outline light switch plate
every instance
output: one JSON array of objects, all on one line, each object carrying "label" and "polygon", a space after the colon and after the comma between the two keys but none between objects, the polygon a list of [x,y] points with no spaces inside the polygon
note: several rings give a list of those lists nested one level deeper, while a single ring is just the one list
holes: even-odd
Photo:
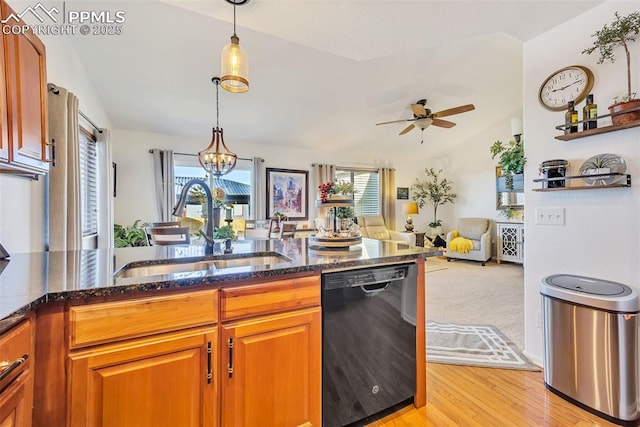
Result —
[{"label": "light switch plate", "polygon": [[564,208],[554,207],[548,207],[544,208],[536,208],[536,224],[541,225],[548,225],[565,226],[565,212]]}]

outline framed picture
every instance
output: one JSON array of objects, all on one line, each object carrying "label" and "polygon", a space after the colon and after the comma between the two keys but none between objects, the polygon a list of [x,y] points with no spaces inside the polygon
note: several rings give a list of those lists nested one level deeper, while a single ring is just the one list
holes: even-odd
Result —
[{"label": "framed picture", "polygon": [[283,169],[266,168],[267,205],[266,218],[270,218],[276,211],[287,216],[289,220],[308,220],[308,171]]},{"label": "framed picture", "polygon": [[407,187],[397,187],[397,199],[400,200],[408,200],[409,198],[409,188]]}]

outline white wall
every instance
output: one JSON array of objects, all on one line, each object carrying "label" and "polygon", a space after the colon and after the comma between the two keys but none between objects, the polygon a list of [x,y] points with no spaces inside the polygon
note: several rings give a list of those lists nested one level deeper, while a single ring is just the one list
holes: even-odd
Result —
[{"label": "white wall", "polygon": [[[539,282],[548,275],[558,273],[576,274],[612,280],[638,288],[640,275],[638,242],[640,235],[639,220],[640,194],[636,183],[630,188],[569,191],[547,193],[530,191],[540,186],[530,180],[538,174],[537,167],[543,160],[566,159],[570,161],[573,172],[577,171],[584,160],[598,153],[612,153],[620,155],[627,161],[628,171],[634,179],[638,178],[640,154],[640,127],[563,142],[553,138],[561,133],[553,128],[564,122],[564,113],[547,111],[539,103],[537,97],[539,88],[544,79],[554,71],[569,65],[577,64],[589,67],[595,73],[595,84],[592,91],[601,114],[606,114],[613,97],[623,92],[626,86],[624,59],[620,51],[616,51],[617,61],[613,64],[596,65],[597,55],[582,55],[581,51],[592,44],[591,34],[613,19],[615,10],[624,15],[638,10],[638,1],[610,1],[581,15],[525,44],[524,55],[524,130],[526,137],[525,152],[529,161],[526,169],[525,248],[525,345],[527,355],[540,364],[543,350],[542,332],[538,325],[541,300],[539,293]],[[544,207],[560,207],[565,209],[566,221],[564,226],[535,225],[535,210]],[[640,88],[640,41],[632,45],[632,85],[637,92]],[[598,126],[604,126],[603,119]]]},{"label": "white wall", "polygon": [[[45,250],[45,216],[44,207],[46,178],[42,177],[37,181],[0,174],[0,243],[11,253],[36,252]],[[68,89],[79,97],[81,110],[86,114],[98,125],[106,128],[110,128],[110,121],[98,97],[93,88],[92,84],[74,50],[64,36],[50,36],[41,38],[47,49],[47,77],[48,81]]]}]

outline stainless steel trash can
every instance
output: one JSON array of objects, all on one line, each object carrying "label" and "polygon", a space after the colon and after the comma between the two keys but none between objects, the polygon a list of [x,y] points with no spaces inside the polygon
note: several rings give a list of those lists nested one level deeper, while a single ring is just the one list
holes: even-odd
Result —
[{"label": "stainless steel trash can", "polygon": [[640,420],[639,393],[639,360],[638,316],[640,305],[637,291],[626,285],[610,281],[568,274],[556,274],[544,278],[541,283],[544,353],[544,380],[547,388],[562,397],[610,421],[620,424],[626,424]]}]

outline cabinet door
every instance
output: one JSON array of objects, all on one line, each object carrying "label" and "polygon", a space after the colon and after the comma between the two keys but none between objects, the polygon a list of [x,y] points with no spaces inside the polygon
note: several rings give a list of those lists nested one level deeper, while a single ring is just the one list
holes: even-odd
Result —
[{"label": "cabinet door", "polygon": [[321,312],[319,307],[272,316],[262,317],[223,326],[221,331],[222,425],[238,427],[272,427],[321,426]]},{"label": "cabinet door", "polygon": [[[45,46],[30,30],[20,34],[4,35],[7,69],[7,84],[8,118],[10,125],[10,133],[11,145],[10,162],[22,165],[28,169],[41,171],[48,170],[46,151],[47,119],[46,112],[46,73]],[[7,16],[13,10],[3,3],[3,16]]]},{"label": "cabinet door", "polygon": [[29,398],[30,371],[25,371],[8,387],[0,395],[0,427],[19,427],[31,425],[31,402]]},{"label": "cabinet door", "polygon": [[153,338],[141,339],[116,345],[103,346],[70,355],[71,374],[70,379],[71,394],[69,408],[70,426],[114,427],[133,426],[140,427],[217,426],[217,407],[216,403],[218,374],[214,370],[217,361],[216,346],[216,329],[210,329],[181,333],[167,334]]}]

